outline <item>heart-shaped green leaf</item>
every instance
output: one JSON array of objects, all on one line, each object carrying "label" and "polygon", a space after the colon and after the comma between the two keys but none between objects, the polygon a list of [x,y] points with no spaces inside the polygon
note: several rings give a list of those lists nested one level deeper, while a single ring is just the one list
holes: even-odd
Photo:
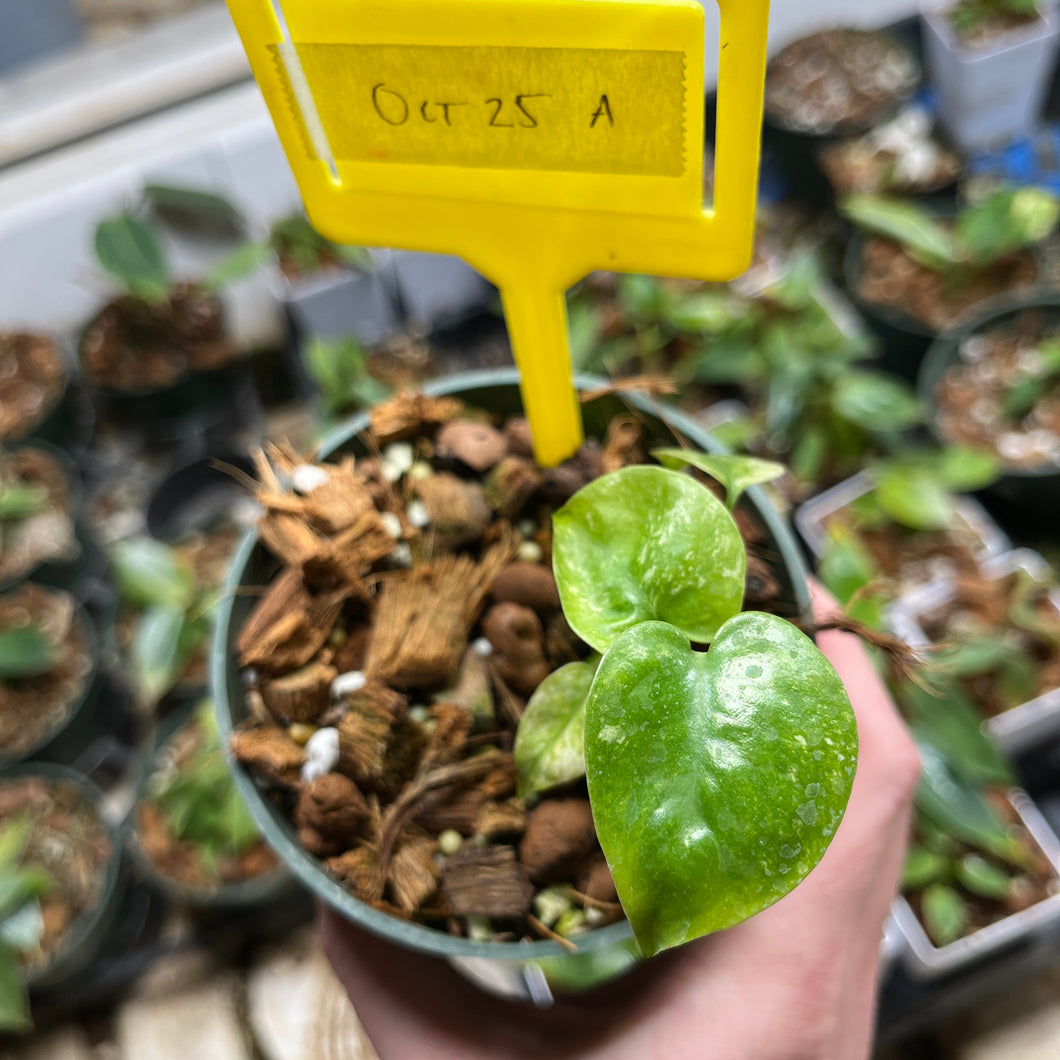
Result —
[{"label": "heart-shaped green leaf", "polygon": [[695,652],[677,629],[660,622],[645,623],[620,636],[602,660],[588,700],[586,740],[587,777],[595,824],[625,911],[646,956],[744,920],[785,896],[813,869],[828,846],[845,809],[855,771],[857,748],[856,722],[840,678],[808,638],[787,621],[765,614],[745,611],[720,628],[708,653]]},{"label": "heart-shaped green leaf", "polygon": [[722,623],[739,612],[744,592],[746,554],[738,528],[723,503],[688,475],[649,465],[634,465],[602,476],[581,489],[553,516],[553,565],[564,615],[576,634],[601,653],[624,631],[644,621],[659,620],[675,625],[692,641],[708,643]]},{"label": "heart-shaped green leaf", "polygon": [[519,778],[520,796],[526,797],[578,778],[584,774],[585,703],[597,668],[596,661],[569,663],[549,675],[534,692],[519,723],[513,751]]},{"label": "heart-shaped green leaf", "polygon": [[666,467],[677,470],[690,465],[711,476],[725,487],[727,505],[730,510],[734,509],[742,493],[750,486],[775,480],[785,473],[785,467],[779,463],[751,456],[731,454],[709,454],[695,450],[676,448],[661,448],[652,450],[652,455]]}]

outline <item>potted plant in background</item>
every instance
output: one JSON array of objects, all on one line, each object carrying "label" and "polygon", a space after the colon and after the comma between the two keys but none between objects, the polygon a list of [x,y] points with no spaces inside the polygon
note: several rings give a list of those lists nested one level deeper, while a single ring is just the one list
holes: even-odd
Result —
[{"label": "potted plant in background", "polygon": [[941,336],[931,347],[921,368],[918,390],[929,412],[929,426],[940,440],[995,453],[1003,473],[989,491],[1000,518],[1031,524],[1053,512],[1060,501],[1060,313],[1056,297],[1044,295],[999,305],[957,331]]},{"label": "potted plant in background", "polygon": [[86,440],[89,424],[83,402],[79,400],[72,378],[72,367],[66,350],[55,338],[41,333],[20,331],[0,332],[0,440],[6,445],[18,444],[33,439],[68,448]]},{"label": "potted plant in background", "polygon": [[831,202],[831,188],[820,167],[818,152],[840,139],[860,134],[891,117],[897,108],[913,94],[921,77],[916,59],[902,43],[884,31],[846,28],[819,31],[790,43],[770,59],[765,83],[764,116],[765,143],[778,151],[793,193],[813,206],[825,206]]},{"label": "potted plant in background", "polygon": [[909,645],[932,648],[933,667],[925,676],[927,684],[947,702],[960,701],[961,709],[981,718],[987,731],[1011,754],[1023,753],[1054,738],[1060,726],[1060,598],[1054,573],[1039,554],[1020,548],[985,561],[980,572],[966,572],[955,578],[934,580],[897,599],[890,620],[895,632]]},{"label": "potted plant in background", "polygon": [[162,725],[138,789],[131,822],[131,845],[141,867],[162,891],[181,905],[218,908],[256,904],[273,897],[291,884],[291,878],[265,843],[236,789],[221,746],[212,702],[202,701],[178,710]]},{"label": "potted plant in background", "polygon": [[77,351],[100,422],[137,427],[148,441],[174,443],[214,427],[229,435],[257,419],[256,399],[249,392],[245,356],[229,335],[219,290],[258,266],[260,257],[241,246],[197,282],[175,280],[161,241],[150,223],[130,212],[102,221],[95,230],[94,249],[101,267],[123,290],[103,307],[82,330]]},{"label": "potted plant in background", "polygon": [[85,748],[95,703],[98,650],[95,633],[91,623],[69,594],[26,583],[0,596],[0,763],[9,764],[35,755],[60,761],[72,759]]},{"label": "potted plant in background", "polygon": [[1060,202],[1049,192],[1038,188],[997,189],[981,200],[966,206],[950,222],[920,204],[885,197],[853,195],[840,202],[840,211],[864,233],[849,242],[844,265],[847,288],[881,338],[884,366],[913,382],[926,349],[935,335],[961,322],[983,302],[1039,283],[1039,266],[1029,250],[1052,233],[1060,216]]},{"label": "potted plant in background", "polygon": [[[809,871],[836,825],[854,764],[852,719],[841,688],[808,640],[785,618],[739,612],[744,595],[793,616],[807,604],[800,568],[776,516],[754,492],[735,512],[749,547],[723,504],[695,477],[648,463],[647,446],[674,438],[642,399],[630,398],[649,435],[609,396],[585,406],[593,441],[560,468],[545,471],[532,464],[524,421],[491,418],[520,412],[514,374],[483,373],[402,395],[352,424],[325,452],[340,447],[320,465],[275,452],[275,465],[263,464],[261,539],[286,563],[254,610],[237,586],[262,583],[271,562],[251,538],[236,557],[217,632],[214,679],[222,726],[236,759],[288,807],[287,819],[240,768],[235,776],[268,840],[312,890],[367,928],[433,954],[521,961],[544,957],[626,943],[624,907],[645,954],[751,915]],[[750,765],[721,780],[679,765],[688,741],[740,738],[713,730],[713,697],[741,697],[744,709],[763,712],[745,748]],[[722,881],[707,847],[696,847],[693,882],[670,855],[679,838],[704,829],[758,850],[757,820],[777,861],[774,877]],[[768,790],[761,812],[731,816],[704,794],[707,819],[680,813],[661,829],[648,820],[660,799],[643,763],[654,757],[667,784],[693,789],[718,782],[751,803]],[[810,738],[767,715],[808,681],[814,689]],[[665,723],[636,694],[622,706],[618,687],[650,675],[679,707]],[[724,466],[732,503],[761,466]],[[806,752],[797,791],[787,788],[781,759]],[[710,467],[709,456],[665,450],[659,459]],[[650,539],[661,551],[654,562],[641,566],[630,551]],[[687,418],[666,418],[683,437],[703,437]],[[625,772],[635,760],[646,786],[634,791]],[[697,574],[708,561],[718,566],[710,585]],[[642,858],[656,865],[653,882],[644,886]],[[715,642],[707,654],[692,652],[689,640]],[[653,751],[638,745],[637,731],[652,732]],[[542,941],[507,944],[504,931]],[[253,669],[249,692],[235,658]],[[515,720],[527,719],[511,757]],[[777,733],[779,745],[757,739],[766,728]],[[595,540],[591,527],[606,525],[612,533]],[[630,718],[653,712],[643,731]],[[524,801],[516,792],[522,762]],[[638,822],[619,821],[624,806]]]},{"label": "potted plant in background", "polygon": [[119,651],[127,658],[130,676],[140,707],[149,712],[178,685],[198,693],[206,682],[204,650],[210,639],[212,619],[228,559],[241,532],[239,526],[230,526],[214,539],[194,538],[182,547],[173,547],[143,535],[116,542],[110,553],[120,601],[114,632]]},{"label": "potted plant in background", "polygon": [[1057,24],[1054,5],[1042,0],[920,0],[926,62],[938,95],[939,120],[961,151],[970,152],[1003,144],[1032,133],[1046,96],[1055,59]]},{"label": "potted plant in background", "polygon": [[29,1030],[21,980],[34,996],[59,996],[83,975],[104,944],[121,901],[120,874],[121,844],[115,831],[107,822],[102,809],[102,796],[82,775],[64,767],[40,764],[19,767],[0,778],[0,863],[12,889],[5,897],[4,943],[16,949],[17,978],[4,977],[0,990],[1,1005],[9,1030]]},{"label": "potted plant in background", "polygon": [[27,579],[68,589],[81,601],[90,593],[106,562],[81,521],[81,485],[74,466],[62,453],[38,443],[0,452],[0,590]]}]

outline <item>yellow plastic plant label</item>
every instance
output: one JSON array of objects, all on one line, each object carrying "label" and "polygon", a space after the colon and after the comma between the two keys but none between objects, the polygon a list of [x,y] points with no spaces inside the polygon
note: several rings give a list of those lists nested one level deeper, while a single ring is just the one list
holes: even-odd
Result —
[{"label": "yellow plastic plant label", "polygon": [[769,0],[719,0],[721,19],[713,207],[702,206],[704,15],[696,0],[227,0],[315,227],[334,241],[458,254],[499,286],[539,462],[551,466],[571,455],[581,441],[580,417],[571,379],[564,291],[594,268],[722,281],[743,271],[751,256]]}]

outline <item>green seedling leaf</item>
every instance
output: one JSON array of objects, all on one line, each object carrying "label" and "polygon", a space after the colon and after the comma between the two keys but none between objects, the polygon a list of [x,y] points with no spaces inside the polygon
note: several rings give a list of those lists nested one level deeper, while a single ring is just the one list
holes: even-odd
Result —
[{"label": "green seedling leaf", "polygon": [[938,946],[943,946],[958,940],[965,934],[970,920],[967,906],[956,890],[944,884],[932,884],[925,889],[921,897],[921,910],[925,928],[932,941]]},{"label": "green seedling leaf", "polygon": [[306,350],[306,367],[313,381],[320,389],[325,412],[329,415],[377,403],[388,396],[390,389],[369,374],[363,349],[354,338],[332,339],[315,338],[309,343]]},{"label": "green seedling leaf", "polygon": [[936,663],[945,674],[955,677],[965,677],[981,675],[992,671],[1002,666],[1013,650],[1013,646],[1001,636],[972,636],[951,649],[939,650],[935,657]]},{"label": "green seedling leaf", "polygon": [[195,598],[195,577],[190,565],[182,561],[176,552],[164,544],[151,538],[140,536],[117,542],[111,550],[111,559],[117,583],[124,598],[135,606],[169,605],[187,609]]},{"label": "green seedling leaf", "polygon": [[743,598],[746,564],[744,545],[732,516],[711,492],[687,475],[650,465],[635,465],[604,475],[577,492],[553,517],[553,564],[563,612],[575,633],[601,653],[624,631],[641,622],[658,619],[673,624],[692,641],[708,643],[722,623],[739,612]]},{"label": "green seedling leaf", "polygon": [[982,489],[992,484],[999,477],[1001,465],[995,453],[988,450],[957,446],[951,446],[930,454],[938,477],[943,486],[954,492],[964,492]]},{"label": "green seedling leaf", "polygon": [[177,227],[207,231],[213,234],[236,234],[242,229],[242,221],[239,212],[233,203],[221,195],[196,189],[154,183],[145,185],[144,194],[147,201],[163,219]]},{"label": "green seedling leaf", "polygon": [[0,632],[0,680],[21,679],[36,677],[48,673],[55,665],[57,653],[56,644],[38,628],[27,626]]},{"label": "green seedling leaf", "polygon": [[868,371],[850,370],[837,380],[832,395],[832,407],[837,414],[866,430],[888,432],[905,430],[918,424],[922,418],[922,410],[915,396],[905,383],[882,374]]},{"label": "green seedling leaf", "polygon": [[32,1029],[28,999],[19,968],[16,953],[11,947],[0,944],[0,1031],[11,1033],[25,1033]]},{"label": "green seedling leaf", "polygon": [[44,932],[44,921],[39,901],[33,900],[24,903],[19,910],[6,917],[0,924],[0,943],[11,947],[22,954],[38,948]]},{"label": "green seedling leaf", "polygon": [[709,454],[695,450],[676,448],[659,448],[651,451],[653,456],[664,466],[673,470],[679,470],[687,466],[695,467],[716,479],[726,489],[726,503],[730,511],[734,509],[742,493],[750,486],[773,481],[785,473],[785,467],[779,463],[750,456],[730,454]]},{"label": "green seedling leaf", "polygon": [[978,855],[970,854],[959,861],[956,866],[956,875],[958,880],[969,892],[988,899],[1003,900],[1010,892],[1013,878],[1001,868]]},{"label": "green seedling leaf", "polygon": [[903,891],[921,890],[927,885],[944,880],[950,873],[951,859],[921,845],[914,845],[908,851],[903,868],[901,884]]},{"label": "green seedling leaf", "polygon": [[955,688],[947,689],[943,697],[935,696],[910,680],[898,689],[898,697],[918,743],[929,745],[944,758],[949,768],[956,776],[973,785],[1009,785],[1015,782],[1013,767],[994,742],[982,732],[980,714],[963,694]]},{"label": "green seedling leaf", "polygon": [[533,693],[518,726],[514,747],[514,756],[519,778],[519,794],[524,798],[583,776],[585,771],[585,715],[586,701],[597,667],[596,661],[569,663],[549,675]]},{"label": "green seedling leaf", "polygon": [[137,687],[147,703],[154,703],[171,689],[187,665],[190,654],[185,636],[187,617],[184,608],[178,605],[161,604],[150,607],[140,618],[132,642],[131,661]]},{"label": "green seedling leaf", "polygon": [[360,272],[369,272],[373,269],[370,255],[364,247],[353,245],[333,244],[334,248],[340,261],[350,269]]},{"label": "green seedling leaf", "polygon": [[978,266],[987,266],[1008,254],[1039,242],[1052,232],[1060,215],[1060,203],[1054,195],[1044,189],[1043,188],[1000,189],[964,209],[958,218],[955,227],[955,234],[970,261]]},{"label": "green seedling leaf", "polygon": [[167,296],[169,284],[169,270],[160,245],[150,227],[128,212],[119,217],[99,223],[95,235],[95,251],[100,264],[133,295],[151,301],[161,301]]},{"label": "green seedling leaf", "polygon": [[932,472],[916,468],[886,468],[879,470],[874,492],[877,503],[893,520],[906,527],[917,530],[933,531],[945,529],[950,525],[953,518],[953,497]]},{"label": "green seedling leaf", "polygon": [[47,893],[51,884],[50,878],[44,870],[36,867],[7,870],[0,877],[0,919],[5,919],[20,910],[26,903]]},{"label": "green seedling leaf", "polygon": [[925,743],[919,743],[921,771],[914,798],[917,809],[941,828],[966,843],[1017,865],[1025,864],[1026,852],[979,790],[955,774],[939,751]]},{"label": "green seedling leaf", "polygon": [[840,212],[859,227],[871,233],[897,242],[905,248],[914,259],[930,268],[941,271],[959,264],[961,260],[955,239],[945,227],[934,220],[926,210],[908,201],[865,195],[852,195],[839,202]]},{"label": "green seedling leaf", "polygon": [[19,482],[13,482],[0,489],[0,522],[12,522],[24,519],[36,514],[46,507],[48,500],[48,491],[44,486]]},{"label": "green seedling leaf", "polygon": [[667,308],[667,321],[678,331],[696,334],[709,333],[719,333],[734,324],[743,311],[743,306],[727,292],[704,292],[679,299]]},{"label": "green seedling leaf", "polygon": [[568,306],[568,333],[572,365],[576,371],[583,372],[596,367],[596,353],[601,333],[601,314],[598,306],[587,300],[572,298]]},{"label": "green seedling leaf", "polygon": [[23,815],[9,820],[0,831],[0,873],[13,868],[19,863],[26,847],[32,827],[32,822],[30,817]]},{"label": "green seedling leaf", "polygon": [[857,532],[841,523],[835,523],[829,526],[829,534],[818,571],[824,585],[845,606],[856,594],[862,592],[879,579],[879,571],[871,554]]},{"label": "green seedling leaf", "polygon": [[708,653],[693,651],[683,633],[663,622],[646,622],[621,634],[601,661],[587,704],[586,747],[587,780],[597,831],[624,909],[646,956],[747,919],[787,894],[814,868],[835,833],[849,797],[857,756],[857,729],[846,693],[835,671],[807,637],[786,621],[763,613],[744,612],[721,626]]},{"label": "green seedling leaf", "polygon": [[232,251],[213,266],[200,281],[201,286],[211,291],[218,292],[254,274],[271,258],[271,251],[267,244],[257,243],[247,243]]}]

